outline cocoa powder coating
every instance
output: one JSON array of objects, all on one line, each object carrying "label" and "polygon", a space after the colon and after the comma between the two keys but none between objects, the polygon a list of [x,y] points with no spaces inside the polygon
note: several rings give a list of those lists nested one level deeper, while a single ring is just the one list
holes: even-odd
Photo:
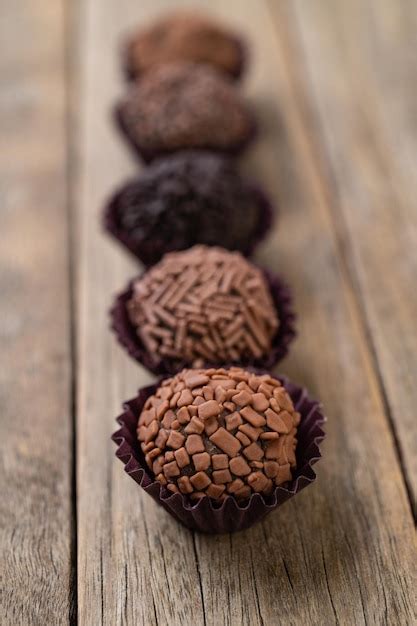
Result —
[{"label": "cocoa powder coating", "polygon": [[114,197],[108,210],[108,219],[112,220],[112,229],[147,266],[156,264],[166,252],[186,249],[196,244],[216,245],[247,253],[265,227],[264,223],[270,214],[269,202],[262,191],[248,183],[241,177],[231,159],[214,153],[201,151],[184,151],[156,160],[133,180],[124,186]]},{"label": "cocoa powder coating", "polygon": [[235,152],[245,146],[255,132],[253,118],[235,87],[222,75],[208,66],[179,62],[159,67],[143,76],[139,83],[132,86],[118,108],[118,117],[123,130],[146,160],[181,149],[209,149],[227,152]]},{"label": "cocoa powder coating", "polygon": [[209,18],[190,11],[179,11],[164,16],[133,35],[128,43],[126,53],[126,61],[130,77],[135,78],[147,71],[164,64],[176,61],[188,61],[208,64],[232,76],[236,77],[240,75],[243,63],[243,51],[240,39],[231,31]]}]

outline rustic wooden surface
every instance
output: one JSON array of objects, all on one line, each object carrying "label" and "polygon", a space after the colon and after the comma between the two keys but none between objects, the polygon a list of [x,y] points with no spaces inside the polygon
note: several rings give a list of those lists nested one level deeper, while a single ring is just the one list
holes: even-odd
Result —
[{"label": "rustic wooden surface", "polygon": [[[417,58],[410,51],[417,48],[417,6],[415,2],[386,2],[381,12],[379,2],[356,1],[343,3],[296,3],[296,16],[301,37],[299,49],[305,60],[300,98],[308,99],[310,128],[306,128],[322,175],[326,175],[328,199],[344,262],[349,266],[380,387],[393,433],[413,509],[417,514],[417,440],[415,367],[417,351],[417,298],[415,293],[417,262],[416,195],[417,98],[414,86],[417,75]],[[276,22],[281,22],[278,12]]]},{"label": "rustic wooden surface", "polygon": [[71,497],[72,467],[71,363],[70,334],[66,172],[66,115],[64,61],[64,7],[61,1],[45,3],[44,10],[38,11],[33,4],[16,3],[1,7],[0,30],[2,52],[0,59],[0,113],[1,139],[0,162],[1,213],[0,244],[0,436],[1,444],[0,559],[1,581],[0,620],[2,624],[50,624],[68,621],[74,613],[74,530]]},{"label": "rustic wooden surface", "polygon": [[0,373],[2,463],[1,558],[3,573],[1,624],[135,624],[258,625],[293,624],[416,624],[416,558],[413,516],[417,488],[416,421],[417,330],[416,253],[417,224],[416,37],[417,7],[411,0],[333,2],[329,0],[193,2],[243,30],[252,43],[253,62],[243,87],[260,119],[262,135],[241,166],[264,183],[280,207],[280,221],[257,256],[259,261],[285,276],[294,289],[300,337],[279,370],[305,385],[323,401],[330,421],[316,483],[260,524],[240,534],[212,537],[190,533],[165,514],[125,475],[110,440],[121,403],[152,378],[125,355],[109,333],[107,313],[112,296],[139,270],[133,261],[101,232],[99,218],[106,197],[138,168],[111,124],[111,107],[123,88],[117,54],[121,35],[134,25],[180,3],[164,0],[78,0],[74,3],[48,0],[34,8],[19,0],[1,12],[1,39],[7,43],[0,62],[0,103],[6,147],[0,153],[1,214],[0,247],[0,338],[3,363]]}]

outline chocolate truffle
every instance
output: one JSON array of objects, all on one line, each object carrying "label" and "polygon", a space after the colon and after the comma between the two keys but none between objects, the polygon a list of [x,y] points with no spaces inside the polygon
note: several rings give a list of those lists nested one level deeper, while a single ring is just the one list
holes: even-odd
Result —
[{"label": "chocolate truffle", "polygon": [[144,75],[140,82],[132,86],[127,95],[117,108],[118,121],[123,132],[137,152],[147,161],[159,156],[182,149],[210,149],[234,154],[246,146],[254,134],[254,124],[253,117],[235,88],[228,80],[215,70],[207,66],[188,63],[174,63],[160,67]]},{"label": "chocolate truffle", "polygon": [[199,63],[205,63],[233,77],[238,77],[241,73],[243,65],[243,48],[240,38],[226,28],[206,16],[191,12],[180,11],[166,15],[154,22],[148,27],[140,30],[131,37],[126,48],[126,62],[128,77],[136,78],[145,72],[161,65],[175,61],[189,61]]},{"label": "chocolate truffle", "polygon": [[249,262],[240,254],[215,247],[195,246],[189,250],[166,254],[161,261],[133,283],[131,300],[126,305],[132,323],[155,365],[167,356],[171,361],[173,368],[177,369],[185,364],[199,366],[205,363],[243,362],[247,359],[258,359],[268,352],[279,323],[271,295],[262,271]]},{"label": "chocolate truffle", "polygon": [[260,189],[244,182],[230,159],[209,152],[185,151],[158,160],[142,171],[137,178],[126,185],[114,196],[107,209],[105,219],[108,230],[127,246],[146,266],[153,265],[167,252],[186,249],[196,244],[217,245],[248,254],[257,242],[266,232],[271,220],[271,209],[267,199]]},{"label": "chocolate truffle", "polygon": [[239,500],[247,500],[254,492],[269,496],[275,487],[292,480],[291,470],[296,467],[297,428],[300,419],[287,392],[280,382],[269,375],[258,375],[239,368],[182,370],[175,377],[164,380],[154,395],[148,398],[139,417],[137,435],[147,464],[157,479],[170,490],[198,499],[206,495],[219,501],[230,495]]}]

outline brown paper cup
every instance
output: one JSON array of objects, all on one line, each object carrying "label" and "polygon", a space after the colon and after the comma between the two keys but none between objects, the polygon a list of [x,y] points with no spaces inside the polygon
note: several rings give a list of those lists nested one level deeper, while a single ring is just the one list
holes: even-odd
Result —
[{"label": "brown paper cup", "polygon": [[206,496],[195,503],[180,493],[172,493],[156,480],[146,463],[137,438],[136,431],[139,416],[147,398],[156,392],[157,384],[140,389],[137,396],[124,404],[124,411],[117,419],[120,425],[120,429],[111,436],[118,447],[116,455],[123,463],[126,472],[159,504],[178,521],[190,529],[206,533],[221,533],[234,532],[248,528],[284,503],[314,481],[316,476],[312,466],[320,459],[321,455],[319,447],[325,435],[322,427],[325,420],[320,404],[311,398],[305,389],[291,382],[285,377],[277,376],[291,397],[295,407],[301,416],[297,437],[298,441],[296,452],[297,468],[293,473],[293,479],[285,485],[277,487],[271,496],[266,497],[255,493],[246,503],[239,503],[230,495],[222,502],[217,502]]}]

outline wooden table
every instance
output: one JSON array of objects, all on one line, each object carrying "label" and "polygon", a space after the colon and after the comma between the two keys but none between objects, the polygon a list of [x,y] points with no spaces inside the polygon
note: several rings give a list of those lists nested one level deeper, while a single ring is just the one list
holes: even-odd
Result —
[{"label": "wooden table", "polygon": [[329,422],[317,483],[260,524],[237,535],[211,537],[190,533],[161,511],[124,473],[110,439],[121,403],[152,378],[125,355],[109,332],[107,314],[111,298],[138,270],[133,261],[101,232],[99,219],[105,197],[138,168],[110,123],[110,108],[123,88],[116,46],[126,29],[177,3],[159,0],[44,0],[39,3],[16,0],[1,8],[0,107],[3,142],[0,157],[1,217],[0,239],[1,337],[0,403],[1,411],[1,556],[3,575],[1,624],[79,624],[300,625],[416,624],[416,557],[413,519],[417,488],[417,90],[417,6],[413,0],[332,0],[196,2],[247,33],[252,43],[253,63],[243,87],[261,120],[262,136],[245,160],[244,168],[263,181],[280,207],[280,222],[258,254],[259,261],[287,277],[295,292],[299,337],[280,370],[304,385],[323,401]]}]

